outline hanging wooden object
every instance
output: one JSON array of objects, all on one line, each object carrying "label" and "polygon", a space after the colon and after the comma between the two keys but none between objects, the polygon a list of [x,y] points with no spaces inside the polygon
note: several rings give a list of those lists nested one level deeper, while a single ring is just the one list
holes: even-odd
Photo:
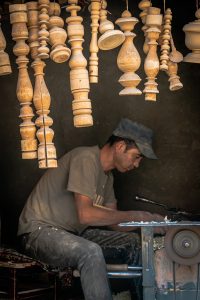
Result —
[{"label": "hanging wooden object", "polygon": [[38,21],[38,2],[34,1],[31,1],[26,3],[27,9],[27,18],[28,36],[29,34],[28,41],[28,45],[29,43],[31,57],[33,60],[37,58],[38,54],[38,49],[40,45],[38,39],[38,28],[39,30]]},{"label": "hanging wooden object", "polygon": [[141,11],[142,9],[142,11],[139,15],[141,19],[143,24],[142,29],[143,33],[144,31],[145,40],[143,46],[143,51],[146,55],[148,52],[149,48],[148,43],[148,39],[146,33],[146,31],[148,28],[146,24],[146,17],[148,12],[148,8],[152,6],[152,4],[150,0],[143,0],[139,2],[138,6]]},{"label": "hanging wooden object", "polygon": [[170,85],[169,87],[170,91],[175,91],[180,89],[184,86],[183,85],[180,81],[179,79],[181,78],[177,75],[178,69],[178,64],[174,62],[173,62],[170,60],[168,60],[168,69],[167,74],[169,75],[169,79]]},{"label": "hanging wooden object", "polygon": [[82,24],[81,24],[83,20],[82,17],[77,15],[77,13],[82,8],[78,4],[78,0],[68,0],[67,12],[71,13],[71,16],[66,19],[67,25],[67,31],[69,39],[69,43],[71,44],[72,54],[69,63],[70,69],[70,81],[71,91],[73,95],[74,99],[72,103],[72,107],[74,118],[74,127],[87,127],[93,125],[93,119],[91,114],[92,112],[90,99],[88,99],[88,94],[90,89],[89,82],[89,77],[87,69],[87,61],[83,55],[82,50],[82,46],[84,33],[84,29]]},{"label": "hanging wooden object", "polygon": [[171,27],[172,13],[170,8],[169,8],[165,11],[163,28],[162,37],[161,51],[160,62],[160,70],[165,71],[169,70],[168,69],[168,64],[170,49],[171,30]]},{"label": "hanging wooden object", "polygon": [[49,47],[48,49],[47,44],[49,41],[49,34],[48,30],[49,22],[49,16],[48,12],[49,8],[49,0],[38,0],[39,16],[39,23],[40,29],[38,33],[40,46],[38,49],[38,55],[41,59],[45,59],[49,58]]},{"label": "hanging wooden object", "polygon": [[52,118],[48,116],[50,111],[49,109],[51,100],[50,95],[45,83],[44,78],[44,71],[45,63],[40,60],[36,60],[31,64],[34,70],[35,80],[35,85],[33,99],[36,111],[39,116],[35,122],[39,128],[36,134],[39,141],[38,152],[39,168],[52,168],[57,167],[56,151],[53,141],[54,133],[50,126],[52,126],[53,122]]},{"label": "hanging wooden object", "polygon": [[197,20],[194,21],[187,24],[183,27],[183,31],[185,32],[185,44],[188,49],[192,51],[192,52],[187,54],[184,58],[183,60],[184,62],[195,63],[200,63],[200,8],[196,11],[195,15],[197,19]]},{"label": "hanging wooden object", "polygon": [[99,50],[97,42],[98,34],[99,20],[101,4],[101,0],[91,0],[90,8],[91,18],[91,24],[92,32],[90,45],[90,49],[89,68],[89,77],[90,83],[97,83],[98,81],[98,56],[97,54]]},{"label": "hanging wooden object", "polygon": [[[6,47],[6,41],[3,33],[1,27],[1,22],[0,24],[0,76],[3,75],[7,75],[11,73],[12,73],[10,62],[9,55],[4,51]],[[0,16],[0,22],[1,20],[1,14]]]},{"label": "hanging wooden object", "polygon": [[149,40],[148,44],[149,46],[149,50],[144,63],[144,69],[145,73],[147,76],[147,81],[145,84],[145,88],[143,91],[145,94],[145,100],[154,101],[156,101],[156,94],[159,93],[157,86],[158,85],[155,81],[157,75],[159,71],[159,61],[157,53],[157,45],[158,45],[157,41],[159,37],[161,31],[160,29],[162,22],[162,16],[160,13],[160,9],[155,7],[149,7],[148,9],[148,13],[146,17],[146,26],[147,24],[148,28],[146,31],[147,37]]},{"label": "hanging wooden object", "polygon": [[175,48],[173,37],[171,33],[170,43],[171,45],[171,51],[169,55],[169,60],[171,60],[173,62],[178,63],[182,61],[183,60],[183,56],[181,52],[177,51],[176,46]]},{"label": "hanging wooden object", "polygon": [[21,106],[20,117],[23,121],[20,125],[21,142],[22,156],[23,159],[32,159],[37,158],[37,140],[35,139],[35,135],[36,129],[35,125],[31,120],[34,115],[31,107],[33,95],[33,90],[32,86],[27,70],[27,65],[29,61],[27,57],[29,50],[29,46],[24,41],[28,39],[27,20],[27,9],[25,4],[14,4],[9,6],[10,17],[10,21],[12,25],[12,38],[16,43],[13,49],[14,54],[17,56],[16,62],[18,66],[19,71],[16,94]]},{"label": "hanging wooden object", "polygon": [[[50,43],[52,47],[51,50],[50,57],[53,61],[57,63],[61,63],[65,62],[69,59],[71,52],[71,50],[67,47],[65,43],[67,38],[67,33],[65,29],[63,29],[64,25],[64,23],[63,19],[59,16],[61,10],[59,9],[60,7],[58,3],[50,3],[50,8],[49,13],[50,17],[49,22],[49,37]],[[51,16],[52,13],[57,14]]]},{"label": "hanging wooden object", "polygon": [[139,54],[136,48],[133,43],[133,39],[135,38],[136,34],[132,32],[135,26],[139,19],[132,17],[131,13],[127,10],[122,13],[121,18],[117,19],[115,23],[119,26],[122,31],[124,31],[125,40],[119,52],[117,59],[117,64],[119,68],[124,74],[120,77],[119,82],[125,88],[118,94],[122,96],[129,95],[141,95],[142,92],[138,89],[136,87],[141,80],[139,76],[134,72],[139,68],[141,63],[141,59]]},{"label": "hanging wooden object", "polygon": [[53,125],[53,120],[48,116],[49,112],[50,102],[51,101],[49,93],[44,80],[44,71],[45,63],[39,58],[38,53],[38,49],[40,45],[38,39],[38,7],[37,2],[32,1],[27,3],[28,17],[29,42],[31,54],[32,59],[34,60],[31,66],[34,69],[35,83],[33,96],[33,100],[36,111],[39,116],[35,122],[39,128],[36,134],[39,141],[38,154],[39,168],[52,168],[57,167],[56,150],[53,142],[52,142],[54,134],[53,130],[49,126]]},{"label": "hanging wooden object", "polygon": [[107,1],[103,0],[102,1],[102,3],[100,13],[100,23],[99,30],[101,34],[100,38],[98,40],[98,45],[101,50],[110,50],[115,48],[119,46],[124,42],[125,38],[125,37],[122,31],[118,30],[114,30],[114,26],[112,22],[107,19],[107,11],[106,9],[107,5]]},{"label": "hanging wooden object", "polygon": [[61,12],[60,4],[56,2],[50,2],[49,5],[48,14],[49,12],[49,17],[54,16],[60,16]]}]

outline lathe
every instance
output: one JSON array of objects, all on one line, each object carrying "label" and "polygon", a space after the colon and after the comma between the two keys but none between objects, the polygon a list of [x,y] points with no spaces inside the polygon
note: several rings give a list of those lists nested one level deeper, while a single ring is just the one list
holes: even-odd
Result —
[{"label": "lathe", "polygon": [[[196,221],[168,221],[164,222],[135,222],[121,223],[120,227],[141,227],[142,259],[142,266],[132,268],[128,265],[126,271],[112,272],[108,273],[110,277],[122,277],[126,278],[142,276],[143,296],[143,300],[164,300],[178,299],[185,300],[200,300],[200,222]],[[163,226],[167,229],[166,237],[162,237],[163,241],[155,251],[154,246],[154,236],[153,232],[154,228]]]}]

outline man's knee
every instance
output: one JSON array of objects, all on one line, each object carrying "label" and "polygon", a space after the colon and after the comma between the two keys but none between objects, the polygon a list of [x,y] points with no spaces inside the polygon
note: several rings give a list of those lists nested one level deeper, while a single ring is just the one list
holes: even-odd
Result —
[{"label": "man's knee", "polygon": [[90,261],[94,261],[96,262],[104,260],[103,252],[102,251],[101,247],[97,244],[93,242],[90,242],[89,244],[88,242],[87,249],[85,247],[84,251],[85,249],[84,253],[85,252],[83,256],[84,257],[90,260]]}]

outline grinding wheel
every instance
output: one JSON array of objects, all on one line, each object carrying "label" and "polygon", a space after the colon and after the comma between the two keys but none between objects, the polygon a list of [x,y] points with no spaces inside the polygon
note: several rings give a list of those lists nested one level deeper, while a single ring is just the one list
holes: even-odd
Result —
[{"label": "grinding wheel", "polygon": [[177,263],[184,265],[191,265],[195,264],[200,263],[200,228],[194,227],[182,228],[178,227],[180,228],[170,228],[167,232],[165,238],[165,248],[167,253],[171,260]]}]

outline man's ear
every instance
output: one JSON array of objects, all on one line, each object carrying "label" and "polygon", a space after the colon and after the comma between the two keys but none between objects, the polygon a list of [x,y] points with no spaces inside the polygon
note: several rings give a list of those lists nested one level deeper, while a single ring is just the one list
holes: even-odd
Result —
[{"label": "man's ear", "polygon": [[122,153],[125,152],[126,148],[126,145],[124,141],[119,141],[117,142],[116,142],[115,146],[116,152]]}]

